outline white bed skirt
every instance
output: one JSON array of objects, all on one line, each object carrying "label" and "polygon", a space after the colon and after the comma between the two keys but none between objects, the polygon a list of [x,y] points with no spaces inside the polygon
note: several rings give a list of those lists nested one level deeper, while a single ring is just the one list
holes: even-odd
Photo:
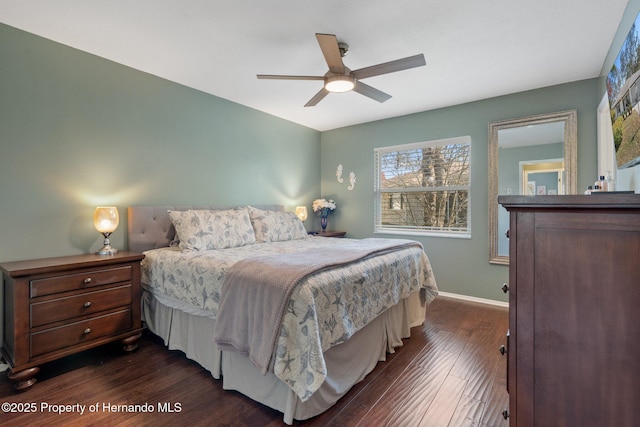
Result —
[{"label": "white bed skirt", "polygon": [[190,314],[163,304],[145,291],[142,298],[142,314],[149,330],[163,339],[169,350],[182,350],[189,359],[196,361],[217,379],[222,378],[223,389],[238,391],[254,400],[284,413],[284,423],[291,424],[294,419],[301,420],[307,419],[323,412],[333,405],[357,383],[373,370],[378,362],[386,360],[386,353],[394,353],[394,348],[402,346],[402,339],[410,337],[410,328],[423,324],[427,310],[420,300],[418,291],[383,313],[344,343],[330,349],[324,353],[328,374],[326,380],[311,398],[303,402],[282,382],[272,373],[263,376],[246,357],[239,354],[219,351],[213,340],[214,320],[208,317]]}]

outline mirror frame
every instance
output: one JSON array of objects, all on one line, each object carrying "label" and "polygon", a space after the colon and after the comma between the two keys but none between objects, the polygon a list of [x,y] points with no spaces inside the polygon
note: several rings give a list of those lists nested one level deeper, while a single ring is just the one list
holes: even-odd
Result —
[{"label": "mirror frame", "polygon": [[497,121],[489,122],[488,161],[488,180],[489,234],[489,260],[490,264],[509,265],[509,256],[498,255],[498,205],[497,201],[498,193],[498,167],[499,147],[498,134],[500,130],[532,125],[564,121],[564,136],[563,147],[565,170],[565,194],[576,194],[577,190],[577,109]]}]

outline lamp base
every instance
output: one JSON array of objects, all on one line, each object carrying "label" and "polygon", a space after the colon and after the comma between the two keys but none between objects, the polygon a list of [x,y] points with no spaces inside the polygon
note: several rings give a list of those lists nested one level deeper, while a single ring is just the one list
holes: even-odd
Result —
[{"label": "lamp base", "polygon": [[95,252],[95,254],[100,255],[112,255],[117,253],[118,251],[117,249],[113,248],[109,245],[104,245],[101,249]]},{"label": "lamp base", "polygon": [[103,247],[97,251],[96,250],[95,254],[100,255],[112,255],[117,253],[119,251],[116,249],[111,247],[110,244],[109,236],[111,235],[111,232],[103,232],[104,238]]}]

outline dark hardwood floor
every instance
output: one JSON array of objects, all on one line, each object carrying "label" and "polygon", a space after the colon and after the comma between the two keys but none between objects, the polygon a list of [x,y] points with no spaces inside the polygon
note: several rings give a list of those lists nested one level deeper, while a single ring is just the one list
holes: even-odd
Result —
[{"label": "dark hardwood floor", "polygon": [[[0,425],[123,426],[282,426],[282,414],[254,402],[238,393],[222,390],[221,384],[197,364],[186,359],[181,352],[167,350],[158,338],[147,332],[140,341],[140,348],[132,354],[124,354],[118,345],[108,345],[43,365],[35,386],[27,392],[15,393],[6,375],[0,375],[0,403],[4,404],[0,419]],[[412,329],[412,336],[399,348],[333,407],[319,416],[303,422],[295,422],[295,426],[448,426],[452,427],[479,426],[506,427],[507,423],[499,413],[508,405],[505,360],[498,351],[508,327],[508,309],[439,297],[428,307],[425,325]],[[141,405],[136,413],[116,412],[117,405],[136,405]],[[56,405],[70,405],[60,409],[76,412],[56,413]],[[71,405],[85,405],[84,414],[78,413],[78,408]],[[18,412],[6,412],[6,403],[12,404],[9,409]]]}]

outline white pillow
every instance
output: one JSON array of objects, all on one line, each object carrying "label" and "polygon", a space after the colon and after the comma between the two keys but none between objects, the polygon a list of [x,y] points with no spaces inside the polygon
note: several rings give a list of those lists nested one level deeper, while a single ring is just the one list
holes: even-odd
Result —
[{"label": "white pillow", "polygon": [[282,241],[306,238],[309,237],[303,223],[293,212],[273,211],[262,210],[249,206],[248,208],[249,214],[255,235],[256,242],[265,242]]},{"label": "white pillow", "polygon": [[221,249],[242,246],[255,243],[255,236],[247,209],[214,210],[198,210],[176,211],[169,212],[169,216],[175,228],[180,248],[184,251]]}]

